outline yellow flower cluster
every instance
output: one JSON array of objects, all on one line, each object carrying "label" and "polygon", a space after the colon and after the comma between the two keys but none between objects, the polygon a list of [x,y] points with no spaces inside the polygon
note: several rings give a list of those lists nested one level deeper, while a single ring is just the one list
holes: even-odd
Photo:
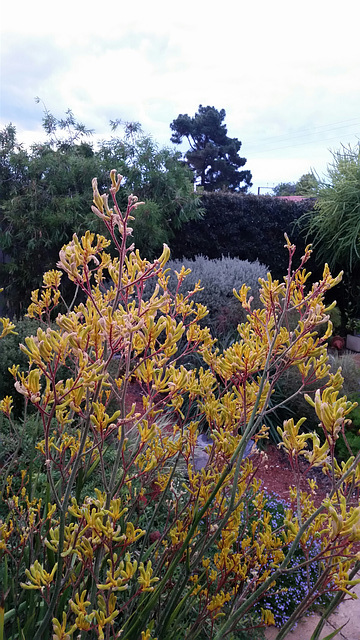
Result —
[{"label": "yellow flower cluster", "polygon": [[[321,281],[309,287],[304,265],[311,251],[307,248],[299,269],[290,269],[283,283],[268,276],[260,281],[261,309],[253,309],[246,284],[235,295],[248,313],[247,322],[238,326],[238,339],[221,352],[209,330],[200,324],[208,311],[193,300],[194,291],[183,295],[170,290],[166,264],[171,253],[166,245],[159,259],[150,262],[126,244],[138,199],[130,196],[126,212],[122,214],[115,198],[122,177],[111,171],[113,208],[93,180],[94,212],[104,222],[118,254],[114,259],[107,251],[111,240],[88,231],[79,239],[76,234],[60,251],[59,269],[44,274],[43,288],[33,292],[28,314],[48,324],[20,345],[30,364],[27,371],[11,367],[16,389],[39,412],[43,433],[35,447],[44,457],[50,505],[27,496],[23,477],[17,494],[10,479],[6,490],[10,516],[0,524],[0,553],[13,557],[18,544],[20,558],[25,558],[24,547],[45,547],[45,555],[27,563],[22,588],[32,590],[47,602],[42,628],[52,622],[54,640],[69,640],[77,631],[95,633],[98,638],[115,637],[150,639],[152,633],[164,634],[180,604],[190,594],[193,615],[214,624],[227,624],[227,611],[235,625],[237,612],[245,616],[247,600],[256,602],[286,568],[286,554],[296,538],[304,551],[319,539],[326,576],[336,589],[348,590],[354,558],[353,544],[360,540],[360,507],[349,504],[351,493],[360,488],[360,463],[353,458],[339,466],[334,457],[334,444],[355,405],[339,395],[342,374],[329,374],[326,343],[332,331],[323,294],[338,282],[325,267]],[[275,528],[256,474],[256,463],[243,458],[247,443],[268,436],[263,422],[278,380],[292,366],[301,373],[300,393],[316,381],[321,389],[310,400],[326,438],[322,445],[318,434],[302,433],[303,420],[287,419],[278,432],[295,474],[291,493],[292,508],[286,511],[283,527]],[[315,482],[309,482],[309,493],[298,489],[298,460],[302,456],[328,474],[332,482],[332,492],[318,509],[314,503]],[[60,301],[62,272],[81,290],[82,299],[50,323],[51,315]],[[204,467],[197,465],[199,431],[205,422],[209,440]],[[11,419],[12,397],[0,401],[0,410]],[[260,616],[264,626],[275,623],[271,611],[262,608]],[[2,337],[15,329],[12,322],[2,319]],[[185,593],[177,593],[176,570],[182,577]],[[194,352],[203,360],[198,367],[190,365]],[[185,268],[176,273],[179,284],[187,277]],[[127,397],[134,382],[139,399]],[[146,295],[147,280],[154,279],[155,287]],[[315,328],[327,322],[323,336]],[[165,524],[156,528],[165,511]],[[295,248],[286,240],[290,256]],[[64,605],[63,593],[72,594]]]},{"label": "yellow flower cluster", "polygon": [[0,335],[0,339],[1,339],[10,334],[12,334],[16,335],[16,333],[14,330],[16,325],[8,318],[4,317],[0,317],[0,321],[2,325],[2,331]]}]

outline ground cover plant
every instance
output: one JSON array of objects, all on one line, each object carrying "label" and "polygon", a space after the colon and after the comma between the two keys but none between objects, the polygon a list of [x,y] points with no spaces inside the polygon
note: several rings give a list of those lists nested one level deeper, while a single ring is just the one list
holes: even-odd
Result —
[{"label": "ground cover plant", "polygon": [[[275,586],[267,592],[262,605],[264,605],[273,612],[276,625],[280,628],[286,624],[291,616],[310,590],[314,589],[314,598],[317,608],[323,608],[328,604],[331,597],[331,590],[326,594],[319,596],[314,587],[317,581],[319,573],[319,564],[316,560],[312,563],[304,563],[306,556],[303,549],[299,546],[292,559],[289,565],[299,567],[294,574],[286,574],[280,577]],[[271,517],[271,525],[273,529],[282,529],[286,515],[291,503],[281,499],[275,494],[269,493],[266,497],[266,508]],[[320,553],[321,548],[320,544],[315,543],[308,551],[308,558],[315,557]],[[309,605],[309,611],[312,609]]]},{"label": "ground cover plant", "polygon": [[[335,444],[354,404],[338,394],[342,383],[341,372],[329,373],[327,342],[332,326],[319,335],[315,328],[329,321],[324,296],[342,277],[332,277],[326,265],[320,281],[309,286],[305,266],[311,251],[307,248],[297,267],[292,264],[295,248],[287,239],[289,266],[283,282],[273,280],[270,274],[260,280],[260,309],[253,309],[246,284],[235,295],[249,317],[238,329],[238,340],[222,351],[203,322],[207,308],[193,301],[194,291],[178,292],[187,270],[179,269],[175,290],[169,289],[168,248],[153,262],[143,259],[129,241],[131,221],[139,204],[132,195],[123,213],[116,202],[122,177],[111,171],[111,207],[107,194],[100,195],[95,179],[93,212],[104,222],[118,256],[106,252],[111,241],[89,232],[62,247],[57,269],[45,273],[42,289],[34,291],[28,313],[40,326],[20,347],[29,360],[27,370],[11,367],[15,388],[38,416],[42,431],[35,444],[37,459],[21,470],[10,455],[2,470],[5,482],[1,507],[0,546],[2,597],[0,613],[0,637],[12,640],[34,637],[40,640],[68,640],[72,638],[139,640],[241,639],[260,626],[275,623],[270,600],[288,576],[304,570],[307,577],[317,571],[316,581],[308,579],[304,595],[276,636],[281,640],[295,621],[324,593],[336,593],[334,600],[351,589],[358,566],[355,543],[360,540],[360,507],[351,502],[360,485],[359,456],[338,465],[334,455]],[[325,433],[322,446],[316,433],[301,433],[302,420],[288,419],[277,429],[295,474],[290,504],[281,523],[275,522],[252,463],[244,454],[251,437],[256,441],[267,436],[263,418],[277,407],[269,403],[279,378],[292,366],[301,372],[299,393],[317,380],[318,386],[314,399],[308,396]],[[314,482],[309,480],[309,492],[299,490],[299,460],[304,455],[310,467],[320,466],[330,479],[331,492],[318,508],[313,501]],[[210,439],[208,464],[200,470],[194,468],[199,424],[205,415]],[[64,274],[83,295],[58,314]],[[2,413],[12,426],[12,397],[6,396],[0,403]],[[128,400],[132,384],[142,391],[142,402],[130,404]],[[10,319],[2,318],[2,338],[15,329]],[[204,366],[183,366],[195,352]],[[158,281],[151,297],[146,299],[147,281]]]}]

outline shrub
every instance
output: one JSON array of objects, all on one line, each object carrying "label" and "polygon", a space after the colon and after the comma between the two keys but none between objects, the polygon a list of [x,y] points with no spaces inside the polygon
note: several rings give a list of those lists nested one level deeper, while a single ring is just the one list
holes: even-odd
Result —
[{"label": "shrub", "polygon": [[[277,384],[272,398],[270,402],[269,409],[274,405],[283,405],[278,409],[265,414],[264,419],[269,428],[269,434],[272,440],[277,443],[280,441],[277,426],[290,415],[297,421],[301,416],[306,418],[303,427],[305,431],[317,431],[321,438],[325,437],[317,416],[304,396],[307,394],[313,397],[319,385],[317,380],[308,381],[307,388],[298,393],[302,379],[302,373],[297,368],[289,368],[284,374]],[[329,376],[334,375],[341,367],[341,373],[343,380],[341,394],[351,398],[353,402],[359,401],[358,396],[360,373],[360,368],[353,356],[349,354],[340,355],[332,353],[328,355]],[[324,329],[320,326],[319,335],[323,335]],[[340,444],[338,440],[337,451]],[[348,453],[343,459],[348,458]],[[350,417],[355,413],[354,409]]]},{"label": "shrub", "polygon": [[[284,232],[294,239],[299,251],[305,251],[305,240],[297,223],[303,215],[313,209],[315,200],[310,198],[299,202],[288,201],[268,196],[243,195],[225,192],[203,193],[201,200],[206,213],[201,220],[188,222],[183,227],[180,234],[171,241],[172,256],[180,259],[184,256],[191,259],[199,253],[213,259],[220,259],[223,255],[266,264],[274,277],[281,278],[287,269],[287,257],[284,251]],[[311,268],[314,273],[315,264],[312,259]],[[322,274],[316,269],[316,276]]]},{"label": "shrub", "polygon": [[[94,213],[104,222],[118,255],[111,259],[106,238],[87,232],[80,240],[77,236],[60,251],[59,270],[45,273],[42,292],[34,292],[28,314],[42,325],[20,346],[30,363],[25,373],[12,366],[16,389],[37,411],[43,431],[36,445],[46,483],[38,491],[30,466],[8,475],[4,495],[7,513],[0,525],[0,554],[5,614],[0,620],[0,632],[13,640],[36,636],[37,640],[65,640],[72,635],[101,639],[216,640],[241,634],[259,624],[253,609],[259,604],[262,625],[274,624],[274,616],[264,603],[277,582],[300,568],[292,563],[300,547],[310,569],[315,559],[307,551],[318,544],[321,573],[278,634],[280,640],[313,600],[330,589],[347,592],[357,568],[355,543],[360,539],[359,508],[350,506],[352,491],[360,486],[359,459],[350,458],[341,469],[334,458],[335,442],[353,404],[337,395],[343,381],[339,372],[328,377],[326,344],[332,328],[319,338],[313,331],[328,318],[323,294],[340,280],[332,277],[326,266],[319,282],[307,287],[304,267],[310,252],[305,253],[298,268],[291,266],[295,248],[288,240],[289,266],[284,283],[275,282],[270,275],[260,281],[260,309],[252,309],[245,284],[236,296],[250,317],[240,328],[237,342],[219,351],[209,329],[199,326],[207,310],[192,300],[199,287],[184,296],[168,289],[166,265],[170,253],[166,246],[160,258],[151,263],[127,245],[130,222],[138,204],[132,196],[124,214],[116,200],[121,178],[111,171],[113,208],[94,182]],[[295,474],[290,507],[280,528],[273,525],[253,464],[243,456],[250,439],[266,437],[263,420],[276,384],[288,368],[299,368],[302,382],[298,392],[317,379],[320,388],[316,393],[314,407],[327,439],[322,447],[316,434],[301,434],[301,421],[287,420],[278,432]],[[308,493],[299,491],[299,459],[303,456],[329,476],[332,490],[317,509],[310,493],[317,487],[310,481]],[[56,316],[56,329],[49,323],[59,304],[62,273],[83,292],[85,301]],[[199,421],[205,415],[212,442],[206,467],[196,471],[195,460]],[[205,362],[199,369],[186,368],[181,362],[194,352]],[[130,385],[135,381],[142,394],[141,401],[129,405]],[[12,398],[4,397],[0,409],[12,424]],[[286,317],[296,308],[301,320],[291,331]],[[143,295],[150,279],[156,279],[157,286],[148,301]],[[7,319],[1,319],[4,336],[15,328]],[[184,268],[177,274],[179,288],[187,274]],[[173,412],[170,424],[163,417],[169,406]]]},{"label": "shrub", "polygon": [[360,144],[357,144],[354,148],[350,147],[332,152],[333,162],[328,165],[328,174],[320,185],[317,202],[312,213],[307,216],[306,223],[309,234],[318,248],[319,259],[326,258],[333,267],[340,265],[351,270],[355,263],[360,261],[360,224],[359,219],[360,197]]},{"label": "shrub", "polygon": [[186,295],[187,291],[194,289],[196,284],[200,281],[202,290],[197,292],[193,297],[193,301],[206,306],[209,314],[206,318],[206,323],[212,327],[216,334],[223,334],[236,328],[239,323],[246,321],[246,313],[239,304],[233,293],[233,289],[239,290],[244,283],[251,288],[251,294],[254,298],[253,306],[258,306],[260,302],[259,297],[259,278],[266,278],[268,268],[256,261],[252,263],[246,260],[240,260],[236,258],[224,257],[217,259],[209,259],[205,256],[197,256],[192,260],[184,258],[177,260],[170,260],[167,265],[170,270],[169,288],[174,291],[178,284],[176,272],[180,272],[182,265],[187,270],[191,270],[179,289],[179,293]]},{"label": "shrub", "polygon": [[[18,363],[21,371],[25,371],[28,367],[28,358],[19,349],[19,344],[25,341],[25,338],[35,332],[38,326],[38,322],[29,318],[25,318],[18,321],[14,321],[16,333],[8,335],[6,340],[0,341],[0,399],[7,395],[12,395],[14,391],[14,380],[9,370],[15,361]],[[14,410],[17,417],[23,409],[23,400],[19,395],[14,398]]]},{"label": "shrub", "polygon": [[356,456],[360,450],[360,391],[350,396],[353,402],[355,402],[359,405],[350,412],[349,417],[350,422],[348,424],[340,435],[336,445],[336,456],[338,460],[345,461],[352,455]]},{"label": "shrub", "polygon": [[330,372],[334,373],[341,367],[342,376],[344,380],[343,385],[343,393],[348,396],[349,396],[359,391],[360,381],[360,366],[359,364],[351,353],[347,353],[340,355],[336,353],[329,355]]}]

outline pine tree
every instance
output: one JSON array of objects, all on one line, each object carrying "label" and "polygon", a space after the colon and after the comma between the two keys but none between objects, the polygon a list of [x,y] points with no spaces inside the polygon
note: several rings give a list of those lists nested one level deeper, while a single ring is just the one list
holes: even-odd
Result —
[{"label": "pine tree", "polygon": [[200,185],[207,191],[225,190],[246,192],[251,185],[252,174],[247,170],[240,170],[246,163],[246,158],[240,157],[239,153],[242,143],[236,138],[227,137],[227,126],[223,124],[226,114],[224,108],[219,111],[214,107],[199,105],[198,111],[193,118],[186,114],[181,114],[169,125],[174,133],[171,137],[171,141],[176,144],[180,144],[185,136],[191,148],[185,154],[185,159],[188,165],[194,173],[196,181],[200,179]]}]

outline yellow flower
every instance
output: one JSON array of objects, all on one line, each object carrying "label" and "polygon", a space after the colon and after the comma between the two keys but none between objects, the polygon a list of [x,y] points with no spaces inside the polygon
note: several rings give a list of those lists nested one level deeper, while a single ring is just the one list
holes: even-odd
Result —
[{"label": "yellow flower", "polygon": [[213,618],[215,618],[226,615],[221,610],[224,604],[225,604],[231,600],[231,596],[229,593],[225,593],[222,589],[219,593],[212,597],[210,602],[207,606],[208,611],[211,613]]},{"label": "yellow flower", "polygon": [[[151,640],[151,632],[149,628],[145,631],[147,632],[142,631],[141,634],[141,640]],[[157,638],[152,639],[155,640],[157,640]]]},{"label": "yellow flower", "polygon": [[26,568],[25,573],[29,581],[28,583],[20,583],[24,589],[37,589],[41,590],[45,587],[49,586],[53,580],[58,564],[56,563],[50,573],[43,569],[43,568],[37,559],[32,566],[31,564],[30,570]]},{"label": "yellow flower", "polygon": [[52,622],[53,624],[53,629],[54,633],[51,640],[70,640],[73,633],[76,629],[76,625],[74,625],[66,632],[67,616],[63,611],[62,620],[61,624],[57,618],[53,618]]},{"label": "yellow flower", "polygon": [[261,607],[261,618],[262,622],[266,625],[275,625],[275,621],[273,613],[269,609],[265,609]]},{"label": "yellow flower", "polygon": [[1,401],[0,402],[0,411],[2,412],[9,417],[12,410],[13,402],[13,400],[11,396],[5,396],[3,400]]},{"label": "yellow flower", "polygon": [[11,319],[4,317],[0,317],[0,321],[3,327],[2,332],[0,335],[0,339],[10,334],[17,335],[17,332],[14,331],[16,325],[9,320]]},{"label": "yellow flower", "polygon": [[148,561],[147,565],[145,570],[144,564],[141,561],[139,568],[140,576],[138,577],[138,581],[141,586],[142,591],[151,591],[155,588],[150,585],[154,582],[160,581],[158,577],[152,578],[153,570],[151,561]]}]

